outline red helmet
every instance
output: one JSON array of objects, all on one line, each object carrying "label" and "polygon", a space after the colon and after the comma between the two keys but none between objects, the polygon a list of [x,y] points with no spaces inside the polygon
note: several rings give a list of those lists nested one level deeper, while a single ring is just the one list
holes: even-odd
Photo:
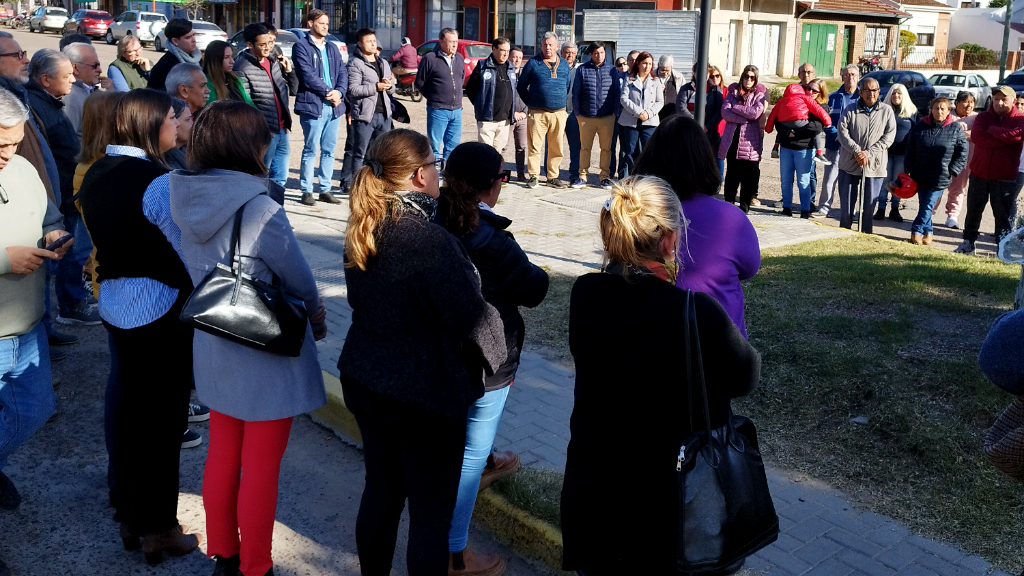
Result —
[{"label": "red helmet", "polygon": [[917,183],[913,181],[909,175],[905,173],[900,173],[898,176],[899,185],[893,190],[893,194],[897,197],[903,199],[908,199],[913,197],[916,193],[918,188]]}]

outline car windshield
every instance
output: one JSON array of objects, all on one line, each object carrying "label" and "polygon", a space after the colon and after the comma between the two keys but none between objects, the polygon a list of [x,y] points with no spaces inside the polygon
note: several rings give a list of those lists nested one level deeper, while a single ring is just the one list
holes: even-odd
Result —
[{"label": "car windshield", "polygon": [[896,72],[894,73],[887,73],[875,74],[873,73],[864,77],[875,79],[878,83],[880,88],[885,89],[897,83],[901,73]]},{"label": "car windshield", "polygon": [[166,17],[161,14],[141,14],[141,20],[145,22],[166,22]]},{"label": "car windshield", "polygon": [[49,16],[67,16],[68,12],[61,8],[48,8],[45,13]]},{"label": "car windshield", "polygon": [[283,30],[279,30],[276,40],[277,43],[293,44],[298,42],[298,38],[294,33]]},{"label": "car windshield", "polygon": [[219,27],[211,23],[201,22],[192,22],[193,29],[200,30],[207,30],[220,31]]},{"label": "car windshield", "polygon": [[961,75],[941,74],[930,76],[929,81],[932,85],[941,86],[954,86],[961,87],[966,85],[966,76]]},{"label": "car windshield", "polygon": [[483,58],[489,56],[491,53],[491,46],[488,44],[469,44],[465,46],[467,56],[471,58]]},{"label": "car windshield", "polygon": [[108,13],[104,12],[90,12],[86,14],[87,18],[106,21],[113,20],[112,16]]},{"label": "car windshield", "polygon": [[1024,74],[1012,74],[1004,79],[1004,84],[1016,85],[1020,85],[1024,84]]}]

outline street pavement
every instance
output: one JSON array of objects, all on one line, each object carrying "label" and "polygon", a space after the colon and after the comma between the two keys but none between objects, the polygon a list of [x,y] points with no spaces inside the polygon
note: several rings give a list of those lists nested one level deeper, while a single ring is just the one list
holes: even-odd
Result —
[{"label": "street pavement", "polygon": [[[784,532],[778,542],[750,559],[746,567],[770,575],[935,575],[947,576],[984,574],[992,570],[988,562],[955,548],[911,533],[895,520],[854,508],[843,495],[811,479],[770,469],[769,478]],[[361,479],[358,453],[301,417],[296,422],[282,475],[282,496],[275,542],[282,574],[355,573],[354,540],[351,531]],[[12,521],[10,515],[0,516],[0,552],[16,566],[29,566],[38,546],[15,546],[7,535],[31,528],[34,541],[54,552],[71,546],[105,564],[129,565],[115,549],[112,529],[106,525],[94,535],[104,541],[89,545],[90,530],[56,518],[75,519],[84,512],[80,502],[93,502],[92,509],[104,505],[102,444],[97,444],[102,399],[94,397],[87,402],[89,426],[78,431],[66,450],[80,450],[76,442],[91,438],[92,452],[40,461],[37,454],[52,452],[55,429],[72,424],[65,406],[60,419],[27,445],[13,461],[15,481],[27,475],[48,486],[46,499],[23,507],[24,522]],[[557,190],[543,185],[533,190],[512,183],[504,189],[495,211],[514,220],[510,229],[532,260],[554,274],[574,276],[599,269],[603,257],[596,217],[608,192],[599,189]],[[573,403],[574,368],[539,349],[525,351],[496,441],[497,448],[515,450],[527,465],[564,471],[569,419]],[[298,172],[301,132],[291,134],[291,169],[286,205],[292,225],[327,303],[329,336],[317,346],[322,369],[337,377],[336,362],[351,320],[341,259],[348,214],[348,204],[305,206],[298,203]],[[777,160],[763,159],[760,197],[765,205],[750,212],[762,249],[805,241],[846,236],[833,219],[807,221],[779,216],[773,205],[781,199]],[[197,495],[204,449],[183,453],[182,490],[182,522],[201,528],[202,508]],[[63,371],[63,390],[82,394],[83,380],[101,388],[105,355],[101,346],[79,361],[68,360],[83,372]],[[876,222],[876,233],[901,240],[909,237],[909,223],[917,208],[912,199],[904,213],[907,223]],[[26,50],[56,45],[57,37],[13,32]],[[950,250],[959,243],[960,234],[937,226],[935,248]],[[404,101],[412,116],[411,128],[425,133],[424,105]],[[471,106],[465,102],[462,141],[476,140]],[[509,574],[526,574],[543,569],[525,564],[510,551],[501,550],[513,562]],[[97,49],[104,65],[113,58],[113,48],[100,44]],[[470,542],[500,550],[488,537],[476,533]],[[344,130],[339,137],[335,170],[340,173]],[[52,486],[54,474],[71,484],[66,489]],[[180,563],[199,566],[203,559],[194,555]],[[992,231],[992,217],[987,214],[981,231]],[[33,482],[22,480],[30,496]],[[995,248],[982,242],[980,253]],[[766,157],[773,137],[769,135],[765,147]],[[103,339],[98,329],[92,338]]]}]

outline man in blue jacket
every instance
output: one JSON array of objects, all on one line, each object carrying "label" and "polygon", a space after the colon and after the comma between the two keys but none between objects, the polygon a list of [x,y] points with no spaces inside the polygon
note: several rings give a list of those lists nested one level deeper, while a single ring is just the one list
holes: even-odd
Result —
[{"label": "man in blue jacket", "polygon": [[566,103],[569,84],[569,65],[558,54],[559,39],[552,31],[544,34],[542,52],[527,62],[523,69],[517,88],[518,94],[529,106],[528,121],[529,148],[527,162],[529,178],[527,186],[533,188],[537,187],[542,154],[546,138],[548,148],[547,165],[547,183],[556,188],[567,188],[568,184],[558,178],[563,155],[562,143],[567,121]]},{"label": "man in blue jacket", "polygon": [[423,56],[418,68],[415,83],[417,88],[426,99],[427,123],[427,131],[435,157],[446,159],[453,149],[459,144],[461,137],[463,86],[465,77],[464,59],[458,52],[458,33],[449,27],[441,30],[437,49]]},{"label": "man in blue jacket", "polygon": [[839,161],[840,147],[837,128],[841,118],[846,108],[856,103],[860,97],[857,86],[860,79],[860,72],[856,65],[850,64],[841,70],[841,77],[844,85],[829,95],[828,104],[831,108],[832,128],[826,130],[826,144],[825,157],[831,164],[825,164],[822,185],[818,201],[818,210],[811,215],[817,218],[827,216],[839,176]]},{"label": "man in blue jacket", "polygon": [[579,124],[580,138],[579,175],[572,183],[572,188],[582,188],[586,186],[591,160],[591,148],[596,134],[599,141],[600,149],[599,179],[602,188],[611,189],[609,166],[610,167],[615,119],[615,107],[620,97],[620,84],[617,80],[618,74],[606,59],[605,46],[603,42],[592,42],[587,50],[591,60],[577,68],[572,88],[573,110]]},{"label": "man in blue jacket", "polygon": [[293,46],[292,56],[294,65],[299,81],[299,89],[296,95],[294,111],[299,117],[304,137],[304,144],[301,156],[300,173],[301,203],[314,206],[313,185],[317,144],[320,148],[319,180],[320,188],[319,200],[333,204],[341,203],[331,193],[331,179],[334,169],[334,152],[341,119],[345,113],[345,97],[348,86],[348,72],[338,48],[326,39],[329,26],[329,16],[324,10],[312,9],[307,16],[308,35]]},{"label": "man in blue jacket", "polygon": [[514,68],[509,60],[510,50],[510,41],[502,36],[492,40],[492,56],[479,61],[466,85],[466,94],[474,104],[475,117],[477,122],[478,142],[487,144],[502,154],[509,144],[509,133],[511,125],[515,122],[525,118],[525,114],[516,110],[516,98],[517,76]]}]

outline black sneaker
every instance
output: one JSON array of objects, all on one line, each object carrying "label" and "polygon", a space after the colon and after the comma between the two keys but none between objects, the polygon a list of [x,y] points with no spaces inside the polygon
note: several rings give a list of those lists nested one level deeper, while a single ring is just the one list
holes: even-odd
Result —
[{"label": "black sneaker", "polygon": [[311,206],[315,205],[316,201],[314,198],[312,193],[303,193],[301,197],[300,203],[307,206]]},{"label": "black sneaker", "polygon": [[14,510],[18,508],[22,499],[13,482],[2,472],[0,472],[0,508],[7,510]]},{"label": "black sneaker", "polygon": [[65,313],[59,313],[55,321],[61,324],[69,325],[73,324],[91,326],[103,323],[96,308],[89,306],[85,300],[81,300],[72,309]]},{"label": "black sneaker", "polygon": [[522,183],[526,183],[528,181],[528,177],[527,176],[523,174],[519,174],[517,177],[517,181]]},{"label": "black sneaker", "polygon": [[197,447],[202,443],[202,439],[201,435],[186,427],[183,437],[181,448],[185,449]]},{"label": "black sneaker", "polygon": [[550,186],[555,188],[562,189],[568,188],[569,184],[564,181],[557,178],[552,179],[548,179],[546,183]]},{"label": "black sneaker", "polygon": [[198,402],[190,401],[188,407],[188,422],[193,423],[207,421],[210,417],[210,409],[206,406]]},{"label": "black sneaker", "polygon": [[885,208],[884,206],[880,206],[876,212],[873,217],[874,220],[882,220],[884,219],[886,214],[885,212]]},{"label": "black sneaker", "polygon": [[780,215],[790,217],[793,215],[791,208],[783,208]]},{"label": "black sneaker", "polygon": [[77,343],[79,341],[79,337],[75,335],[60,332],[53,330],[47,334],[48,344],[51,346],[68,345]]},{"label": "black sneaker", "polygon": [[611,190],[613,186],[612,181],[609,179],[603,179],[600,183],[600,187],[603,189],[607,190]]},{"label": "black sneaker", "polygon": [[800,218],[803,219],[810,219],[811,212],[809,210],[807,211],[801,211],[800,214]]},{"label": "black sneaker", "polygon": [[531,176],[527,182],[527,187],[531,189],[536,188],[539,184],[538,180],[536,176]]}]

